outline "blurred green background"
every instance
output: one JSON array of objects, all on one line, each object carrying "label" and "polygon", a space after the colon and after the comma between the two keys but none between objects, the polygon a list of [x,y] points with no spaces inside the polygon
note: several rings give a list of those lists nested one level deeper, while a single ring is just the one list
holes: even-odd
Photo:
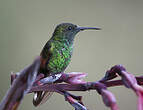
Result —
[{"label": "blurred green background", "polygon": [[[57,24],[64,22],[70,22],[82,26],[94,26],[101,27],[103,31],[88,31],[82,32],[77,35],[75,40],[74,51],[72,61],[66,70],[68,72],[76,71],[87,72],[89,76],[84,80],[89,81],[96,81],[103,77],[106,70],[112,66],[116,64],[121,64],[125,66],[128,71],[136,75],[143,75],[143,0],[0,0],[0,100],[1,100],[10,86],[10,72],[12,71],[16,72],[21,70],[27,65],[32,63],[33,59],[39,54],[42,48],[46,42],[51,36],[54,29]],[[28,93],[24,98],[19,108],[21,110],[71,110],[72,108],[68,103],[64,101],[64,97],[58,94],[54,94],[47,103],[39,107],[35,108],[32,104],[32,95]],[[136,103],[137,99],[134,93],[124,87],[115,87],[108,89],[113,92],[117,98],[117,102],[121,110],[136,110]],[[75,94],[84,96],[83,100],[86,106],[91,110],[103,110],[107,109],[104,105],[100,96],[94,91],[88,92],[75,92]]]}]

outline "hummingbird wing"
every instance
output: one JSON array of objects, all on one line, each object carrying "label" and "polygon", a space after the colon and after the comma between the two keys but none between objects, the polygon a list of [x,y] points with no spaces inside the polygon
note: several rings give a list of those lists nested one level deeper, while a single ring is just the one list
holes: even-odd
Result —
[{"label": "hummingbird wing", "polygon": [[[38,70],[42,73],[44,73],[45,77],[51,74],[50,73],[46,73],[48,72],[44,70],[46,70],[46,65],[50,58],[50,57],[52,54],[51,50],[52,46],[50,45],[50,41],[48,41],[44,47],[40,55],[42,57],[40,70]],[[34,95],[33,100],[33,104],[34,106],[38,106],[44,103],[52,96],[53,92],[49,91],[37,91],[39,92],[35,92]]]}]

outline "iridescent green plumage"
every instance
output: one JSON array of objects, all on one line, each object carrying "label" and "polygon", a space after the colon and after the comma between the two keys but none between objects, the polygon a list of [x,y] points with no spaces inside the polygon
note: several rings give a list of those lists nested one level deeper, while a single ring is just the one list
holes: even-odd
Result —
[{"label": "iridescent green plumage", "polygon": [[[46,44],[43,49],[41,53],[41,55],[44,60],[46,60],[46,64],[44,65],[45,67],[41,69],[45,71],[44,74],[46,74],[47,77],[49,75],[53,74],[51,75],[57,74],[63,72],[70,62],[71,57],[73,48],[73,43],[74,37],[76,33],[77,32],[72,32],[71,28],[72,29],[73,29],[77,27],[78,26],[68,23],[65,23],[58,25],[55,30],[52,37]],[[68,35],[67,35],[68,33],[73,33]]]},{"label": "iridescent green plumage", "polygon": [[[41,57],[41,66],[39,72],[43,73],[45,76],[45,77],[50,75],[54,76],[56,74],[62,73],[66,68],[69,65],[71,58],[73,47],[73,43],[75,35],[80,31],[89,29],[100,30],[100,28],[88,27],[77,27],[76,25],[69,23],[62,23],[57,26],[51,38],[46,44],[43,49],[40,55]],[[48,92],[38,92],[34,95],[36,96],[33,100],[33,104],[36,106],[40,104],[46,94],[48,94]]]},{"label": "iridescent green plumage", "polygon": [[70,61],[72,53],[73,48],[73,44],[69,44],[68,41],[56,41],[51,39],[48,43],[47,45],[51,47],[49,48],[44,48],[41,54],[42,57],[46,60],[47,60],[44,70],[46,70],[46,74],[45,72],[46,75],[57,74],[63,72],[68,65]]}]

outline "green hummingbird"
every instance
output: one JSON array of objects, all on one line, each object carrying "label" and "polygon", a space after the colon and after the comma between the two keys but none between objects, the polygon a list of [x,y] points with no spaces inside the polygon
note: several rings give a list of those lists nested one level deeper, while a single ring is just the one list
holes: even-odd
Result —
[{"label": "green hummingbird", "polygon": [[[61,23],[56,27],[52,36],[48,42],[45,45],[40,55],[41,57],[41,64],[40,68],[39,73],[43,73],[45,76],[46,77],[51,76],[55,76],[53,75],[59,74],[64,71],[69,64],[70,63],[73,50],[73,45],[75,36],[78,32],[86,30],[100,30],[100,28],[92,27],[80,27],[71,23]],[[33,99],[33,103],[36,107],[37,106],[42,103],[43,103],[43,99],[44,99],[51,93],[47,91],[45,92],[43,92],[39,91],[41,92],[36,92],[34,97]]]}]

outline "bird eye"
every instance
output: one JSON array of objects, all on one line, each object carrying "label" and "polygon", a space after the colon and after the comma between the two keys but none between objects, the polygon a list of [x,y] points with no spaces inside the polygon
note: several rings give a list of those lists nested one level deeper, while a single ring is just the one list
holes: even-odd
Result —
[{"label": "bird eye", "polygon": [[72,27],[70,26],[69,25],[68,30],[72,30]]}]

